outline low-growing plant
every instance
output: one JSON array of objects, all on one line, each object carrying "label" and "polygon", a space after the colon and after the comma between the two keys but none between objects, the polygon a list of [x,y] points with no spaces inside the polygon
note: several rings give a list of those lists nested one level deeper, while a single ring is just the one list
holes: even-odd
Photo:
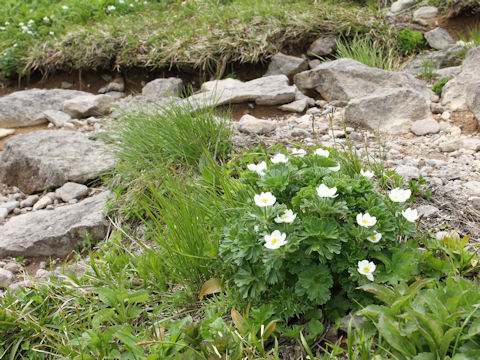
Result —
[{"label": "low-growing plant", "polygon": [[[338,159],[341,155],[332,150],[317,149],[313,155],[307,155],[304,149],[294,149],[289,153],[278,153],[273,158],[259,157],[240,174],[240,180],[249,187],[239,193],[240,206],[232,211],[231,222],[226,226],[220,244],[220,257],[226,281],[235,286],[243,298],[256,304],[271,303],[277,315],[286,318],[296,315],[305,315],[308,311],[324,307],[326,316],[334,320],[359,303],[369,302],[356,289],[359,284],[367,283],[373,280],[373,271],[378,282],[392,283],[410,279],[419,269],[408,264],[415,258],[403,255],[406,245],[401,242],[416,233],[414,222],[417,217],[416,212],[408,209],[402,212],[404,203],[410,196],[410,190],[393,189],[388,196],[378,193],[371,178],[374,174],[361,168],[360,174],[347,175],[340,168]],[[391,269],[384,265],[385,259],[390,261]],[[399,267],[402,271],[396,274]]]},{"label": "low-growing plant", "polygon": [[441,78],[439,81],[432,86],[432,89],[436,94],[441,95],[443,90],[443,88],[445,85],[450,79],[451,78]]},{"label": "low-growing plant", "polygon": [[417,53],[424,48],[426,43],[421,32],[408,29],[405,29],[400,31],[397,38],[397,42],[399,50],[403,55],[408,55],[412,54]]}]

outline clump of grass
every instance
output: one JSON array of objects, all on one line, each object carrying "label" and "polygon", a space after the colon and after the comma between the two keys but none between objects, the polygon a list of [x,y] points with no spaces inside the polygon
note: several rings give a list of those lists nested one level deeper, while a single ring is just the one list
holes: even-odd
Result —
[{"label": "clump of grass", "polygon": [[451,78],[442,78],[436,83],[432,86],[432,90],[438,95],[442,95],[441,94],[445,85],[450,79]]},{"label": "clump of grass", "polygon": [[366,37],[358,34],[348,41],[345,37],[337,42],[337,52],[335,56],[337,58],[350,58],[372,67],[388,70],[394,70],[399,69],[401,58],[395,47],[388,43],[383,42],[381,39],[376,39],[368,36]]}]

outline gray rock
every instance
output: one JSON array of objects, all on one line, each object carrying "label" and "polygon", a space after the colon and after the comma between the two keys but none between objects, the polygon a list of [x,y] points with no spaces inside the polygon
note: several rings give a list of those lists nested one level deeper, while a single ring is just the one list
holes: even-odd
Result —
[{"label": "gray rock", "polygon": [[480,64],[480,47],[478,47],[468,51],[461,67],[461,72],[456,77],[445,84],[442,93],[442,104],[449,107],[452,110],[467,110],[468,108],[466,103],[467,91],[467,86],[473,82],[480,81],[480,71],[478,71]]},{"label": "gray rock", "polygon": [[440,130],[440,126],[438,122],[434,119],[432,118],[426,118],[428,119],[418,120],[412,123],[411,128],[412,133],[413,133],[418,136],[423,136],[429,134],[435,134],[439,132]]},{"label": "gray rock", "polygon": [[312,69],[313,69],[318,66],[322,63],[319,59],[316,59],[309,61],[309,68]]},{"label": "gray rock", "polygon": [[468,200],[474,209],[479,210],[480,212],[480,196],[473,196],[475,197],[470,197]]},{"label": "gray rock", "polygon": [[16,131],[15,129],[8,129],[0,128],[0,139],[1,139],[7,136],[14,134]]},{"label": "gray rock", "polygon": [[252,134],[261,134],[265,135],[270,133],[274,131],[276,127],[276,123],[270,120],[266,120],[258,119],[253,116],[246,114],[239,120],[238,127],[241,132]]},{"label": "gray rock", "polygon": [[1,205],[0,207],[4,208],[5,210],[6,208],[9,213],[11,212],[16,208],[20,206],[20,205],[19,201],[13,200]]},{"label": "gray rock", "polygon": [[115,100],[120,99],[126,96],[124,92],[110,91],[105,94],[105,95],[109,96],[113,99]]},{"label": "gray rock", "polygon": [[308,60],[297,57],[286,55],[282,53],[278,53],[273,56],[270,63],[265,76],[278,75],[285,75],[290,78],[293,78],[294,75],[300,72],[304,71],[308,69]]},{"label": "gray rock", "polygon": [[461,66],[450,66],[452,67],[448,67],[436,70],[436,75],[434,79],[437,81],[443,78],[452,78],[460,74],[461,70]]},{"label": "gray rock", "polygon": [[3,207],[0,207],[0,220],[4,220],[8,217],[9,213],[8,209]]},{"label": "gray rock", "polygon": [[52,272],[51,272],[41,268],[36,271],[35,276],[38,279],[44,280],[44,281],[49,279],[53,274]]},{"label": "gray rock", "polygon": [[161,78],[151,81],[145,85],[142,89],[142,95],[147,98],[154,99],[169,97],[177,97],[181,94],[183,87],[183,83],[182,79],[172,77],[168,78]]},{"label": "gray rock", "polygon": [[433,6],[423,6],[419,8],[413,13],[414,19],[429,19],[437,16],[438,12],[438,8],[437,8]]},{"label": "gray rock", "polygon": [[48,193],[40,198],[35,204],[33,207],[34,212],[35,211],[40,210],[45,208],[49,205],[53,203],[54,200],[53,193]]},{"label": "gray rock", "polygon": [[10,262],[3,266],[3,269],[9,271],[14,274],[19,273],[22,269],[17,263],[13,262]]},{"label": "gray rock", "polygon": [[480,126],[480,81],[476,81],[468,84],[466,90],[466,102],[469,110],[473,113],[479,124]]},{"label": "gray rock", "polygon": [[409,74],[398,72],[393,72],[370,67],[352,59],[343,59],[325,62],[313,69],[295,75],[294,80],[298,88],[302,91],[315,90],[326,100],[330,102],[336,100],[340,100],[347,101],[351,99],[369,95],[381,88],[407,88],[415,90],[428,98],[430,97],[430,92],[424,83]]},{"label": "gray rock", "polygon": [[480,139],[476,138],[457,138],[459,139],[454,139],[440,144],[440,147],[441,151],[446,152],[452,152],[461,149],[465,149],[469,150],[478,151],[480,150]]},{"label": "gray rock", "polygon": [[98,141],[90,140],[85,134],[64,130],[42,130],[23,135],[19,135],[7,140],[4,150],[0,158],[0,181],[10,185],[17,185],[26,195],[38,191],[42,191],[46,188],[57,188],[69,181],[83,183],[96,178],[101,174],[111,169],[116,165],[117,159],[106,145]]},{"label": "gray rock", "polygon": [[73,87],[73,84],[69,82],[65,81],[62,81],[61,86],[62,89],[69,89]]},{"label": "gray rock", "polygon": [[336,51],[337,47],[336,36],[331,35],[329,36],[323,36],[314,41],[309,48],[307,52],[307,56],[322,56],[327,55],[335,51]]},{"label": "gray rock", "polygon": [[280,106],[279,109],[283,111],[291,112],[302,113],[308,108],[308,102],[305,98],[301,100],[297,100],[289,104],[285,104]]},{"label": "gray rock", "polygon": [[424,36],[430,46],[431,47],[438,50],[441,50],[447,47],[455,44],[455,42],[448,32],[444,29],[438,27],[434,29],[425,33],[424,32]]},{"label": "gray rock", "polygon": [[227,88],[234,88],[238,86],[242,86],[244,83],[240,80],[231,78],[227,78],[225,79],[219,80],[215,80],[204,82],[201,86],[201,90],[202,92],[219,90]]},{"label": "gray rock", "polygon": [[420,173],[419,169],[413,166],[407,165],[401,165],[396,168],[396,171],[399,175],[404,177],[408,179],[418,179],[420,175]]},{"label": "gray rock", "polygon": [[445,110],[445,109],[442,105],[438,103],[432,102],[430,105],[430,109],[433,114],[442,114]]},{"label": "gray rock", "polygon": [[0,268],[0,287],[6,288],[13,282],[14,278],[14,274],[11,272],[2,268]]},{"label": "gray rock", "polygon": [[427,218],[439,212],[440,210],[436,207],[432,205],[422,205],[416,208],[419,215],[423,215],[426,219]]},{"label": "gray rock", "polygon": [[0,257],[13,256],[65,256],[78,247],[86,238],[93,242],[103,239],[107,233],[108,223],[103,214],[107,193],[104,192],[73,205],[66,205],[51,211],[42,210],[13,217],[4,225],[0,227]]},{"label": "gray rock", "polygon": [[61,188],[58,188],[55,192],[56,197],[61,199],[65,202],[68,202],[74,199],[80,199],[88,195],[89,189],[86,185],[80,184],[72,182],[65,183]]},{"label": "gray rock", "polygon": [[80,118],[92,116],[100,116],[109,114],[111,112],[111,108],[112,98],[106,95],[93,95],[89,94],[75,97],[65,101],[63,105],[63,111],[69,115],[73,118]]},{"label": "gray rock", "polygon": [[125,90],[125,86],[123,78],[119,77],[116,78],[98,91],[100,94],[104,94],[110,92],[122,92]]},{"label": "gray rock", "polygon": [[52,123],[56,126],[59,127],[63,127],[65,123],[66,122],[71,121],[71,116],[61,111],[51,110],[45,110],[43,114],[48,121]]},{"label": "gray rock", "polygon": [[480,181],[469,181],[464,184],[463,183],[463,187],[470,197],[471,196],[480,196]]},{"label": "gray rock", "polygon": [[370,95],[351,100],[345,110],[345,122],[352,124],[360,124],[371,129],[389,133],[396,134],[408,131],[412,121],[426,118],[429,114],[429,104],[422,94],[410,89],[395,88],[391,89],[382,89]]},{"label": "gray rock", "polygon": [[37,195],[31,195],[27,197],[28,198],[20,202],[20,207],[23,208],[35,206],[33,205],[39,200],[39,196]]},{"label": "gray rock", "polygon": [[210,90],[194,95],[184,100],[180,104],[185,103],[196,109],[208,106],[250,102],[254,102],[258,105],[279,105],[291,102],[295,100],[297,90],[295,86],[289,86],[289,81],[287,76],[283,75],[267,76],[239,84],[238,82],[226,84],[222,83],[221,89]]},{"label": "gray rock", "polygon": [[415,4],[415,0],[399,0],[394,2],[393,2],[391,6],[391,11],[394,13],[401,12],[410,8],[411,6],[412,8]]},{"label": "gray rock", "polygon": [[32,281],[27,279],[28,280],[24,280],[10,284],[9,289],[12,291],[17,291],[21,289],[22,288],[28,288],[34,285]]},{"label": "gray rock", "polygon": [[12,128],[23,127],[41,124],[47,121],[43,115],[44,110],[54,110],[58,111],[62,110],[63,103],[67,100],[82,95],[87,95],[88,93],[80,91],[57,89],[32,89],[28,90],[18,91],[0,98],[0,127],[7,128]]},{"label": "gray rock", "polygon": [[[452,45],[441,50],[429,52],[425,54],[418,55],[403,68],[401,71],[413,75],[418,76],[427,71],[433,71],[437,73],[444,68],[458,66],[463,59],[459,56],[462,49],[459,45]],[[455,69],[443,71],[444,72],[449,71],[453,73]]]}]

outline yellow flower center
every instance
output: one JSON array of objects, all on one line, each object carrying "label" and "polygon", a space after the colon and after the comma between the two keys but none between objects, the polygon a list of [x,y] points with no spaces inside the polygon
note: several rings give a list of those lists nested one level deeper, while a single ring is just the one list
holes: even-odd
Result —
[{"label": "yellow flower center", "polygon": [[282,214],[282,219],[288,219],[289,217],[289,215],[285,215],[287,214],[283,215]]},{"label": "yellow flower center", "polygon": [[368,219],[362,219],[362,223],[367,224],[369,223]]},{"label": "yellow flower center", "polygon": [[361,270],[363,270],[363,272],[368,273],[370,273],[370,268],[369,267],[365,267]]},{"label": "yellow flower center", "polygon": [[274,245],[281,239],[277,238],[274,238],[271,240],[271,244]]},{"label": "yellow flower center", "polygon": [[265,198],[261,200],[263,204],[264,203],[268,203],[269,200],[266,198]]}]

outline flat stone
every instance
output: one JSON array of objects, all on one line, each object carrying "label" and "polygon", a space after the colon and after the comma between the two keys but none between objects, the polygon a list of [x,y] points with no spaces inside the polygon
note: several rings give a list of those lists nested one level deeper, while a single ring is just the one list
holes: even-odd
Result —
[{"label": "flat stone", "polygon": [[438,8],[437,8],[433,6],[423,6],[419,8],[413,13],[414,19],[428,19],[436,17],[438,14]]},{"label": "flat stone", "polygon": [[178,78],[171,77],[169,78],[161,78],[151,81],[145,85],[142,89],[142,95],[149,99],[153,99],[173,97],[177,97],[181,94],[183,87],[183,83],[182,79]]},{"label": "flat stone", "polygon": [[34,205],[39,199],[39,195],[30,195],[24,200],[20,202],[20,206],[21,208],[30,207],[34,206]]},{"label": "flat stone", "polygon": [[197,109],[214,105],[219,106],[229,104],[233,104],[250,102],[254,102],[258,105],[266,105],[271,106],[289,103],[295,100],[297,90],[295,86],[290,86],[288,77],[284,75],[267,76],[239,84],[238,82],[227,84],[223,84],[220,89],[211,90],[199,93],[182,100],[179,104],[185,104],[193,109]]},{"label": "flat stone", "polygon": [[0,220],[4,220],[8,217],[9,213],[8,209],[4,208],[5,207],[0,207]]},{"label": "flat stone", "polygon": [[13,201],[10,201],[1,205],[0,207],[6,209],[7,209],[8,213],[12,212],[14,209],[20,206],[20,202],[15,200],[11,200]]},{"label": "flat stone", "polygon": [[90,140],[87,135],[77,132],[62,130],[43,130],[16,136],[7,140],[4,150],[0,158],[0,181],[10,185],[16,185],[26,194],[42,191],[46,188],[57,188],[70,181],[79,183],[83,183],[96,178],[101,174],[111,169],[116,165],[117,159],[106,145],[98,141]]},{"label": "flat stone", "polygon": [[468,84],[466,90],[466,101],[468,108],[474,115],[477,120],[479,125],[480,125],[480,81],[476,81]]},{"label": "flat stone", "polygon": [[419,169],[413,166],[407,165],[402,165],[397,167],[395,171],[401,176],[402,176],[409,179],[418,179],[420,175],[420,173]]},{"label": "flat stone", "polygon": [[323,36],[315,40],[311,45],[307,51],[307,56],[324,56],[332,53],[332,52],[336,51],[337,47],[336,36],[331,35],[327,36]]},{"label": "flat stone", "polygon": [[308,60],[297,57],[286,55],[282,53],[278,53],[273,56],[270,63],[265,76],[278,75],[283,74],[292,79],[294,75],[300,72],[304,71],[308,69]]},{"label": "flat stone", "polygon": [[428,119],[418,120],[412,123],[411,128],[412,133],[413,133],[418,136],[423,136],[429,134],[435,134],[439,132],[440,130],[440,126],[438,122],[434,119],[432,118],[426,118]]},{"label": "flat stone", "polygon": [[480,139],[472,138],[456,138],[458,139],[453,139],[440,144],[440,147],[441,151],[446,152],[452,152],[461,149],[465,149],[469,150],[478,151],[480,150]]},{"label": "flat stone", "polygon": [[14,134],[16,131],[15,129],[8,129],[0,128],[0,139],[1,139],[7,136]]},{"label": "flat stone", "polygon": [[439,212],[440,210],[436,207],[432,205],[422,205],[416,208],[419,215],[423,215],[426,219],[427,218]]},{"label": "flat stone", "polygon": [[462,61],[460,54],[462,47],[454,44],[440,50],[427,52],[427,53],[418,55],[403,68],[402,71],[412,75],[419,76],[425,71],[425,67],[427,66],[431,67],[431,70],[436,73],[438,78],[440,73],[445,77],[451,77],[445,75],[453,74],[460,69],[455,67],[460,65]]},{"label": "flat stone", "polygon": [[14,274],[11,272],[2,268],[0,268],[0,287],[6,288],[13,282],[14,278]]},{"label": "flat stone", "polygon": [[463,185],[463,186],[467,193],[471,196],[480,196],[480,181],[469,181],[464,184]]},{"label": "flat stone", "polygon": [[104,95],[93,95],[89,94],[75,97],[65,101],[63,105],[63,112],[69,115],[73,118],[80,118],[92,116],[101,116],[109,114],[111,111],[111,104],[113,100],[110,96]]},{"label": "flat stone", "polygon": [[297,100],[289,104],[285,104],[280,106],[279,109],[283,111],[291,112],[302,113],[308,108],[308,102],[305,98],[301,100]]},{"label": "flat stone", "polygon": [[87,238],[93,242],[104,239],[107,233],[108,223],[103,214],[107,193],[105,192],[86,199],[74,205],[66,205],[50,211],[42,210],[13,217],[4,225],[0,227],[0,257],[13,256],[65,256],[78,247]]},{"label": "flat stone", "polygon": [[204,82],[201,86],[201,92],[220,90],[226,88],[234,88],[238,86],[241,86],[245,83],[240,80],[231,78],[228,78],[220,80],[215,80]]},{"label": "flat stone", "polygon": [[63,127],[65,123],[66,122],[71,121],[71,116],[67,114],[62,111],[50,110],[46,110],[43,114],[49,122],[53,123],[56,127]]},{"label": "flat stone", "polygon": [[54,199],[53,193],[48,193],[40,198],[35,204],[33,207],[34,212],[35,211],[40,210],[45,208],[49,205],[53,203]]},{"label": "flat stone", "polygon": [[415,0],[400,0],[393,2],[391,6],[391,11],[394,13],[400,12],[408,9],[414,6],[415,4]]},{"label": "flat stone", "polygon": [[241,132],[252,134],[259,134],[265,135],[270,133],[274,131],[276,127],[276,123],[274,121],[258,119],[253,116],[246,114],[239,120],[238,127]]},{"label": "flat stone", "polygon": [[381,89],[373,94],[351,100],[345,110],[345,121],[349,124],[359,124],[367,127],[373,130],[393,134],[398,134],[408,132],[413,121],[427,118],[430,112],[428,102],[422,94],[412,89],[397,88],[391,89]]},{"label": "flat stone", "polygon": [[56,197],[61,198],[64,202],[68,202],[75,199],[77,200],[82,198],[88,195],[89,189],[88,187],[82,184],[75,183],[69,182],[65,184],[60,188],[58,188],[55,192]]},{"label": "flat stone", "polygon": [[431,47],[438,50],[441,50],[447,47],[455,44],[455,42],[448,32],[444,29],[438,27],[434,29],[425,33],[424,32],[424,36],[430,46]]},{"label": "flat stone", "polygon": [[380,89],[393,88],[405,88],[415,90],[423,96],[429,99],[431,92],[427,87],[425,83],[406,73],[400,72],[393,72],[370,67],[352,59],[341,58],[337,60],[324,62],[312,70],[305,71],[295,75],[294,80],[296,86],[303,92],[314,90],[318,92],[323,98],[329,102],[337,100],[345,101],[369,95]]},{"label": "flat stone", "polygon": [[46,118],[42,115],[45,110],[54,110],[58,111],[62,110],[63,103],[67,100],[82,95],[88,95],[88,93],[74,90],[54,89],[32,89],[28,90],[18,91],[0,98],[0,128],[14,128],[31,126],[41,124],[47,122]]}]

